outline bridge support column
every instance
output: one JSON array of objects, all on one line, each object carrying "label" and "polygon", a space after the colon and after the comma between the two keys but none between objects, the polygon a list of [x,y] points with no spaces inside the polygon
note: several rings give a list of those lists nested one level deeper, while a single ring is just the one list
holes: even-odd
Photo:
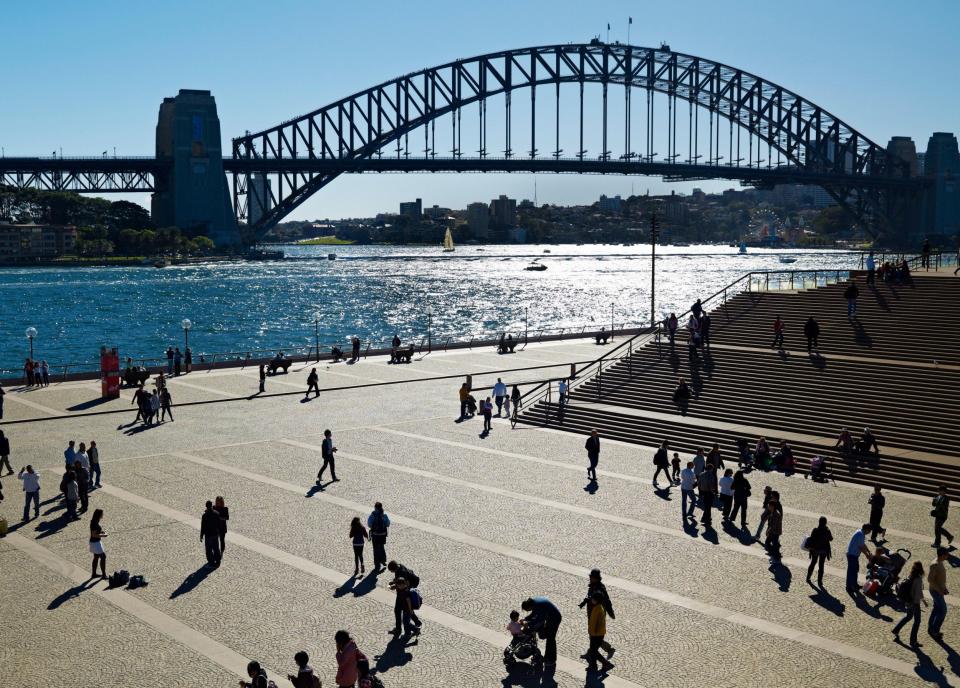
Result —
[{"label": "bridge support column", "polygon": [[241,239],[233,212],[222,160],[220,125],[215,101],[209,90],[182,90],[175,97],[165,98],[160,107],[156,135],[156,157],[173,160],[169,174],[163,178],[158,176],[151,204],[153,219],[157,227],[175,226],[188,234],[205,234],[219,247],[232,247],[241,244]]}]

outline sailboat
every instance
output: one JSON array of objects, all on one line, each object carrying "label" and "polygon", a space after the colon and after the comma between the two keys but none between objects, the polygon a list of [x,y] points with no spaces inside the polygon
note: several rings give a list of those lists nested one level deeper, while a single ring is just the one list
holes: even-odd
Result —
[{"label": "sailboat", "polygon": [[443,242],[443,252],[451,252],[455,251],[454,243],[450,229],[448,228],[446,231]]}]

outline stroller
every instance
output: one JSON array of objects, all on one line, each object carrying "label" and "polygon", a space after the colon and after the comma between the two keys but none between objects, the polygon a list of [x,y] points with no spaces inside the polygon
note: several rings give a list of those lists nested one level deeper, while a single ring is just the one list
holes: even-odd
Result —
[{"label": "stroller", "polygon": [[880,548],[873,564],[868,568],[866,581],[863,588],[864,594],[877,597],[888,594],[893,594],[901,573],[907,563],[911,558],[912,554],[909,550],[901,548],[892,553],[887,550]]},{"label": "stroller", "polygon": [[467,412],[472,416],[476,415],[477,411],[477,404],[476,400],[472,395],[468,395],[466,402],[467,406]]},{"label": "stroller", "polygon": [[503,658],[504,665],[508,668],[512,667],[522,662],[529,662],[530,667],[537,668],[542,667],[543,661],[543,656],[538,646],[536,634],[530,631],[525,632],[515,636],[512,642],[504,649]]},{"label": "stroller", "polygon": [[817,455],[811,458],[809,475],[804,475],[816,482],[823,482],[834,481],[832,472],[828,471],[825,458]]}]

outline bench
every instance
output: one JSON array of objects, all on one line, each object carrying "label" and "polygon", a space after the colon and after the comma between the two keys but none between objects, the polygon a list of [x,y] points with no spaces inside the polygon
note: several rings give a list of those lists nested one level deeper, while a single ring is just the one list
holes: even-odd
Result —
[{"label": "bench", "polygon": [[605,344],[608,342],[609,334],[605,332],[601,332],[596,334],[595,339],[597,344]]},{"label": "bench", "polygon": [[128,386],[138,386],[145,383],[150,377],[150,372],[144,367],[139,366],[135,367],[127,367],[123,373],[123,381]]},{"label": "bench", "polygon": [[272,359],[268,365],[268,372],[272,375],[276,375],[278,370],[282,369],[285,375],[287,373],[289,368],[292,363],[292,358],[284,358],[282,359]]},{"label": "bench", "polygon": [[414,354],[414,345],[409,345],[404,347],[398,347],[392,351],[390,362],[393,363],[399,363],[403,362],[408,364],[412,362],[412,357]]}]

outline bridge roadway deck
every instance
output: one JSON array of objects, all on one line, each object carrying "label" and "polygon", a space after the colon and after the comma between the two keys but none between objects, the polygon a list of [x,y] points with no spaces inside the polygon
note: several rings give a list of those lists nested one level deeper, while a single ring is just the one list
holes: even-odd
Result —
[{"label": "bridge roadway deck", "polygon": [[[210,401],[175,409],[176,420],[148,429],[133,425],[129,397],[95,406],[96,384],[78,381],[27,393],[7,389],[4,424],[15,468],[29,462],[40,469],[43,480],[41,517],[18,527],[22,501],[16,481],[4,476],[1,512],[15,528],[0,544],[3,669],[14,685],[234,686],[248,658],[260,659],[283,686],[295,651],[306,648],[325,685],[334,685],[333,633],[342,627],[354,634],[389,686],[535,686],[529,676],[507,675],[499,658],[508,614],[528,594],[548,594],[563,610],[556,683],[563,688],[584,685],[585,618],[579,609],[589,567],[602,567],[618,617],[607,624],[617,666],[604,683],[608,686],[767,686],[883,686],[960,685],[960,655],[951,648],[960,630],[960,614],[951,609],[942,646],[922,633],[919,655],[893,642],[889,629],[900,612],[853,600],[843,592],[843,548],[855,525],[868,515],[867,491],[858,486],[814,484],[800,477],[755,476],[750,521],[755,526],[759,492],[765,482],[780,490],[785,503],[784,566],[771,569],[760,547],[741,542],[736,533],[681,528],[677,490],[654,492],[649,483],[652,449],[610,442],[603,444],[597,493],[586,492],[582,437],[494,420],[493,431],[483,439],[479,419],[455,423],[457,378],[326,392],[304,404],[299,394],[306,373],[298,363],[290,375],[267,379],[267,396],[245,400],[257,387],[255,369],[194,373],[170,382],[176,401]],[[601,348],[586,342],[535,345],[511,357],[476,351],[432,355],[400,367],[378,359],[320,367],[322,388],[475,372],[477,387],[494,382],[496,369],[557,364],[553,369],[502,374],[507,383],[561,373],[569,360],[591,360]],[[389,642],[393,603],[384,576],[352,580],[348,522],[380,499],[394,520],[387,552],[422,575],[424,633],[410,643]],[[151,584],[135,591],[105,590],[105,583],[88,581],[87,520],[63,525],[55,495],[66,440],[98,440],[105,487],[92,493],[91,508],[104,508],[108,567],[146,575]],[[929,502],[915,496],[889,493],[885,521],[892,546],[909,548],[925,564],[931,559]],[[196,526],[204,501],[221,494],[232,510],[223,567],[207,572]],[[823,593],[807,587],[800,541],[822,513],[831,521],[836,542]],[[317,469],[322,430],[334,431],[339,481],[307,496]],[[952,586],[960,559],[953,558],[947,581]]]}]

